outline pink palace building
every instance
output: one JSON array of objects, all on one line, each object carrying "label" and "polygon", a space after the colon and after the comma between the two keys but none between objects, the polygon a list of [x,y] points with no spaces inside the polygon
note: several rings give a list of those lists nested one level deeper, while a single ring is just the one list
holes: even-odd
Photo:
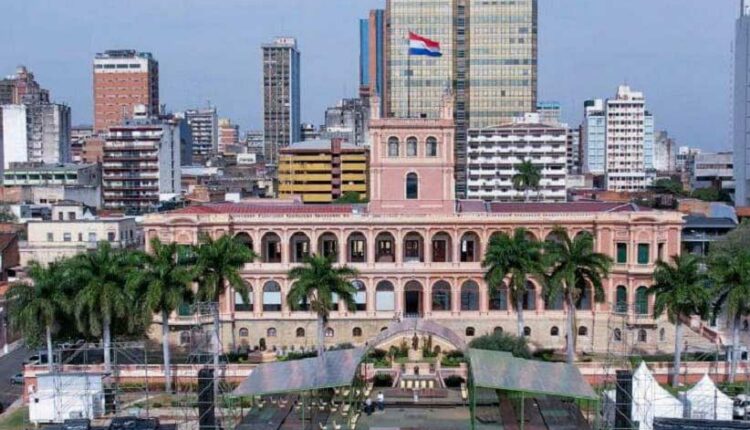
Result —
[{"label": "pink palace building", "polygon": [[[454,199],[454,131],[452,103],[446,98],[440,119],[414,119],[372,118],[371,125],[370,203],[365,205],[308,205],[276,200],[210,204],[145,216],[144,229],[148,239],[158,236],[163,242],[197,243],[200,234],[237,236],[260,257],[242,271],[252,291],[249,304],[232,292],[220,302],[223,343],[227,349],[234,345],[257,346],[263,337],[268,348],[305,350],[315,345],[315,315],[309,311],[292,311],[284,299],[291,286],[285,274],[311,252],[335,256],[340,263],[357,268],[361,275],[352,282],[357,289],[355,313],[340,305],[333,311],[325,336],[330,345],[345,342],[360,344],[372,341],[396,320],[421,319],[425,326],[441,328],[442,338],[457,347],[475,337],[499,329],[515,334],[517,316],[504,288],[491,295],[483,279],[482,257],[490,237],[497,232],[509,232],[523,226],[538,240],[548,240],[554,228],[562,225],[572,235],[584,232],[594,234],[596,250],[611,256],[616,263],[606,283],[606,302],[594,303],[590,292],[577,303],[577,347],[582,351],[606,351],[614,342],[638,343],[643,350],[669,350],[674,327],[665,320],[651,319],[651,299],[644,293],[651,284],[655,261],[679,253],[682,216],[676,212],[645,210],[631,204],[596,202],[552,203],[495,203]],[[534,346],[559,349],[565,345],[565,308],[559,301],[545,302],[540,284],[531,279],[524,301],[525,333]],[[189,342],[193,317],[175,314],[170,324],[175,344]]]}]

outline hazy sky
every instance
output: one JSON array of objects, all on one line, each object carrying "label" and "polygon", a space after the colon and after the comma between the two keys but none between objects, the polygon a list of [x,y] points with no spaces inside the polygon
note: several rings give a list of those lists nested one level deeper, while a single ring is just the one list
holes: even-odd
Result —
[{"label": "hazy sky", "polygon": [[[384,6],[384,0],[25,0],[3,2],[3,22],[0,26],[0,75],[11,74],[19,63],[33,70],[41,84],[51,90],[54,100],[72,105],[74,123],[92,123],[91,61],[94,53],[107,49],[128,48],[153,52],[160,64],[161,101],[172,111],[213,103],[221,114],[239,123],[243,129],[261,127],[260,45],[279,35],[297,36],[302,54],[303,120],[321,124],[324,108],[345,96],[355,96],[358,83],[358,20],[371,8]],[[712,150],[729,149],[730,107],[733,27],[740,0],[539,0],[539,100],[559,100],[563,106],[565,119],[574,125],[580,123],[583,99],[611,96],[623,81],[646,93],[648,108],[656,115],[657,129],[667,129],[680,143]]]}]

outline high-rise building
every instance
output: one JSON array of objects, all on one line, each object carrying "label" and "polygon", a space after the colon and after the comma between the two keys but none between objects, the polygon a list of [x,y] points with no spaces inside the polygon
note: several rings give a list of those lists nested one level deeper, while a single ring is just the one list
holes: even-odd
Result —
[{"label": "high-rise building", "polygon": [[343,99],[335,106],[327,108],[325,114],[325,124],[322,137],[329,139],[338,138],[342,138],[351,144],[361,146],[367,144],[369,115],[370,106],[361,99]]},{"label": "high-rise building", "polygon": [[735,189],[735,181],[733,175],[733,156],[732,152],[720,152],[716,153],[704,153],[696,154],[694,160],[694,167],[691,180],[691,189],[713,188],[730,192]]},{"label": "high-rise building", "polygon": [[[386,26],[385,11],[381,9],[369,11],[368,18],[360,20],[360,50],[359,67],[360,97],[365,100],[373,96],[383,97],[386,92]],[[383,109],[381,102],[381,110]]]},{"label": "high-rise building", "polygon": [[262,45],[263,57],[263,85],[265,158],[267,166],[273,168],[277,165],[279,149],[288,146],[293,142],[300,141],[301,108],[300,79],[301,57],[295,38],[285,37],[277,39],[272,43]]},{"label": "high-rise building", "polygon": [[645,99],[643,93],[634,91],[628,86],[624,85],[619,87],[615,98],[606,100],[606,185],[608,190],[615,191],[636,191],[643,190],[647,187],[645,146],[649,128],[652,142],[653,142],[653,119],[648,119],[649,115],[645,108]]},{"label": "high-rise building", "polygon": [[126,121],[121,125],[111,127],[105,136],[102,171],[104,204],[105,208],[125,210],[131,213],[142,213],[153,209],[158,205],[161,196],[181,193],[181,157],[183,141],[180,131],[179,119],[161,119],[148,117],[146,107],[136,107],[134,118]]},{"label": "high-rise building", "polygon": [[148,115],[159,115],[159,76],[158,63],[150,53],[131,50],[109,50],[102,53],[96,54],[93,64],[94,104],[94,131],[99,132],[107,131],[109,127],[118,125],[125,119],[132,118],[134,114],[134,108],[138,105],[146,106]]},{"label": "high-rise building", "polygon": [[582,126],[577,128],[568,128],[567,131],[566,147],[567,167],[567,171],[569,175],[580,175],[582,172],[581,158],[582,160],[581,147]]},{"label": "high-rise building", "polygon": [[665,131],[660,131],[656,134],[654,148],[654,168],[657,172],[669,174],[676,172],[676,156],[677,148],[675,140]]},{"label": "high-rise building", "polygon": [[219,136],[218,149],[220,153],[231,152],[236,152],[239,144],[239,125],[232,123],[230,119],[226,118],[220,118],[218,125]]},{"label": "high-rise building", "polygon": [[651,172],[655,171],[655,137],[656,139],[655,130],[655,125],[654,116],[647,111],[645,111],[643,119],[644,137],[643,141],[644,165],[646,171]]},{"label": "high-rise building", "polygon": [[735,189],[735,204],[739,207],[750,206],[750,156],[750,1],[742,0],[740,15],[736,22],[735,45],[735,57],[734,62],[735,66],[734,85],[734,112],[733,116],[734,122],[733,132],[734,146],[734,175],[736,180]]},{"label": "high-rise building", "polygon": [[603,175],[605,172],[606,150],[606,122],[604,104],[603,100],[599,99],[584,101],[584,119],[582,127],[582,133],[583,173],[595,175]]},{"label": "high-rise building", "polygon": [[69,107],[63,104],[34,102],[23,104],[11,104],[0,107],[2,114],[2,127],[0,135],[2,168],[8,168],[11,162],[67,163],[71,161],[70,147],[71,131],[71,112]]},{"label": "high-rise building", "polygon": [[213,106],[205,109],[193,109],[187,110],[180,115],[184,117],[191,129],[193,140],[193,155],[204,156],[214,153],[218,150],[218,121],[217,110]]},{"label": "high-rise building", "polygon": [[308,123],[306,122],[301,124],[300,129],[301,127],[301,141],[307,141],[318,140],[320,137],[320,130],[312,123]]},{"label": "high-rise building", "polygon": [[71,127],[71,146],[70,144],[71,160],[74,163],[81,163],[83,148],[87,140],[93,138],[93,127],[89,125],[79,125]]},{"label": "high-rise building", "polygon": [[20,104],[34,102],[49,102],[49,91],[42,88],[36,81],[33,73],[27,70],[26,66],[19,66],[14,74],[6,77],[0,80],[0,105],[11,104]]},{"label": "high-rise building", "polygon": [[[417,2],[412,0],[389,0],[386,7],[387,35],[386,39],[387,57],[385,108],[386,115],[398,117],[411,116],[433,118],[439,117],[440,100],[447,91],[452,91],[455,98],[456,141],[454,146],[456,163],[456,190],[459,197],[466,195],[466,177],[467,129],[499,126],[536,109],[537,96],[537,0],[496,1],[478,0],[437,0]],[[410,31],[440,43],[442,57],[407,56],[407,36]]]}]

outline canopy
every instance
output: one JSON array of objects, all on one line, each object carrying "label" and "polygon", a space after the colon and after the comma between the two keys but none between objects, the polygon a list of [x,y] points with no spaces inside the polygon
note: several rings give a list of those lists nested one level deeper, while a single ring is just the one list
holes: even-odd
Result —
[{"label": "canopy", "polygon": [[484,350],[470,349],[469,354],[472,378],[476,387],[522,392],[534,395],[546,395],[580,399],[597,400],[597,395],[575,366],[563,363],[553,363],[529,360],[513,357],[510,353]]},{"label": "canopy", "polygon": [[686,392],[686,406],[688,409],[688,417],[694,419],[721,420],[726,420],[731,421],[733,418],[733,403],[732,399],[718,389],[707,373],[696,385]]},{"label": "canopy", "polygon": [[358,367],[364,354],[364,348],[329,351],[325,352],[322,358],[314,357],[299,360],[262,364],[255,368],[252,372],[232,393],[238,396],[265,395],[286,393],[349,386],[354,379]]},{"label": "canopy", "polygon": [[644,362],[643,361],[633,375],[632,384],[632,411],[631,418],[634,423],[638,421],[640,430],[651,430],[653,425],[653,421],[655,417],[671,418],[683,418],[683,406],[681,402],[673,396],[657,382]]}]

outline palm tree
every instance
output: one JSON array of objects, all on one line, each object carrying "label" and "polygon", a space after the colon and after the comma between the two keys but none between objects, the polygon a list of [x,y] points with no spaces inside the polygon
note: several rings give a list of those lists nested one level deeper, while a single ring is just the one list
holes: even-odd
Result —
[{"label": "palm tree", "polygon": [[138,270],[131,271],[128,277],[128,287],[140,292],[139,296],[143,298],[141,302],[143,316],[150,321],[155,313],[161,315],[162,325],[162,343],[165,377],[165,391],[170,392],[172,388],[171,365],[171,356],[169,344],[169,317],[181,304],[191,302],[193,294],[191,287],[193,276],[191,269],[178,261],[179,246],[175,243],[163,244],[157,237],[151,240],[151,253],[142,255],[142,262]]},{"label": "palm tree", "polygon": [[542,247],[541,243],[530,237],[528,231],[523,228],[517,228],[512,237],[505,233],[493,235],[489,242],[482,265],[485,270],[484,278],[492,294],[504,285],[504,280],[509,277],[509,289],[512,303],[516,309],[518,336],[522,337],[524,333],[523,303],[524,295],[527,291],[527,283],[529,275],[539,275],[543,274],[542,257]]},{"label": "palm tree", "polygon": [[592,235],[588,233],[577,234],[572,240],[564,228],[556,228],[553,233],[557,239],[546,243],[545,248],[548,263],[551,268],[546,282],[545,294],[548,300],[561,295],[567,308],[566,346],[567,362],[572,364],[575,360],[576,344],[576,304],[583,295],[586,289],[592,288],[594,302],[603,302],[605,298],[603,279],[608,276],[612,261],[610,257],[594,250],[594,240]]},{"label": "palm tree", "polygon": [[7,292],[6,299],[8,303],[8,314],[11,327],[23,334],[26,339],[34,339],[39,337],[43,331],[46,338],[48,368],[52,371],[53,359],[52,334],[55,324],[71,310],[71,301],[65,285],[62,267],[63,263],[54,262],[45,267],[33,260],[26,271],[32,281],[32,285],[22,282],[14,283]]},{"label": "palm tree", "polygon": [[697,315],[705,319],[709,312],[711,293],[706,286],[707,277],[702,273],[698,259],[694,256],[689,254],[672,256],[672,263],[657,261],[654,273],[654,284],[647,293],[655,296],[654,305],[654,319],[658,318],[666,312],[669,321],[675,325],[675,345],[672,386],[676,388],[679,384],[679,378],[683,330],[682,318],[688,318],[693,315]]},{"label": "palm tree", "polygon": [[541,180],[541,172],[539,168],[533,165],[531,159],[527,159],[515,166],[517,173],[512,176],[512,182],[515,189],[519,191],[524,190],[524,201],[529,202],[529,190],[538,188]]},{"label": "palm tree", "polygon": [[295,267],[288,272],[289,280],[295,282],[287,295],[287,301],[292,309],[299,309],[302,303],[309,302],[311,308],[317,315],[318,357],[323,357],[324,345],[324,333],[332,306],[336,304],[333,300],[334,294],[345,303],[350,311],[356,311],[355,295],[356,291],[349,281],[358,275],[357,270],[347,266],[333,267],[332,260],[324,256],[314,254],[305,258],[303,265]]},{"label": "palm tree", "polygon": [[711,256],[710,265],[710,274],[715,284],[714,297],[718,297],[714,304],[714,309],[717,314],[725,304],[726,305],[728,316],[732,323],[732,337],[733,353],[731,359],[731,366],[729,381],[734,382],[736,376],[738,356],[737,352],[739,344],[739,332],[742,318],[750,314],[750,250],[743,249],[733,253],[722,252]]},{"label": "palm tree", "polygon": [[113,249],[109,242],[103,241],[98,244],[97,249],[92,252],[78,254],[70,260],[65,274],[79,290],[76,295],[74,308],[76,320],[80,330],[102,338],[103,344],[104,362],[106,371],[111,371],[111,341],[112,323],[119,318],[125,318],[130,329],[143,319],[137,316],[136,297],[126,286],[128,274],[139,265],[139,254],[131,251]]},{"label": "palm tree", "polygon": [[215,240],[207,235],[202,235],[199,244],[193,250],[194,269],[193,274],[198,283],[197,300],[214,303],[212,310],[213,316],[213,342],[214,390],[214,401],[218,401],[219,388],[217,382],[218,378],[219,358],[221,352],[219,303],[220,299],[225,293],[228,284],[240,295],[245,303],[249,303],[248,288],[240,273],[241,269],[255,258],[255,253],[240,241],[229,235],[224,235]]}]

